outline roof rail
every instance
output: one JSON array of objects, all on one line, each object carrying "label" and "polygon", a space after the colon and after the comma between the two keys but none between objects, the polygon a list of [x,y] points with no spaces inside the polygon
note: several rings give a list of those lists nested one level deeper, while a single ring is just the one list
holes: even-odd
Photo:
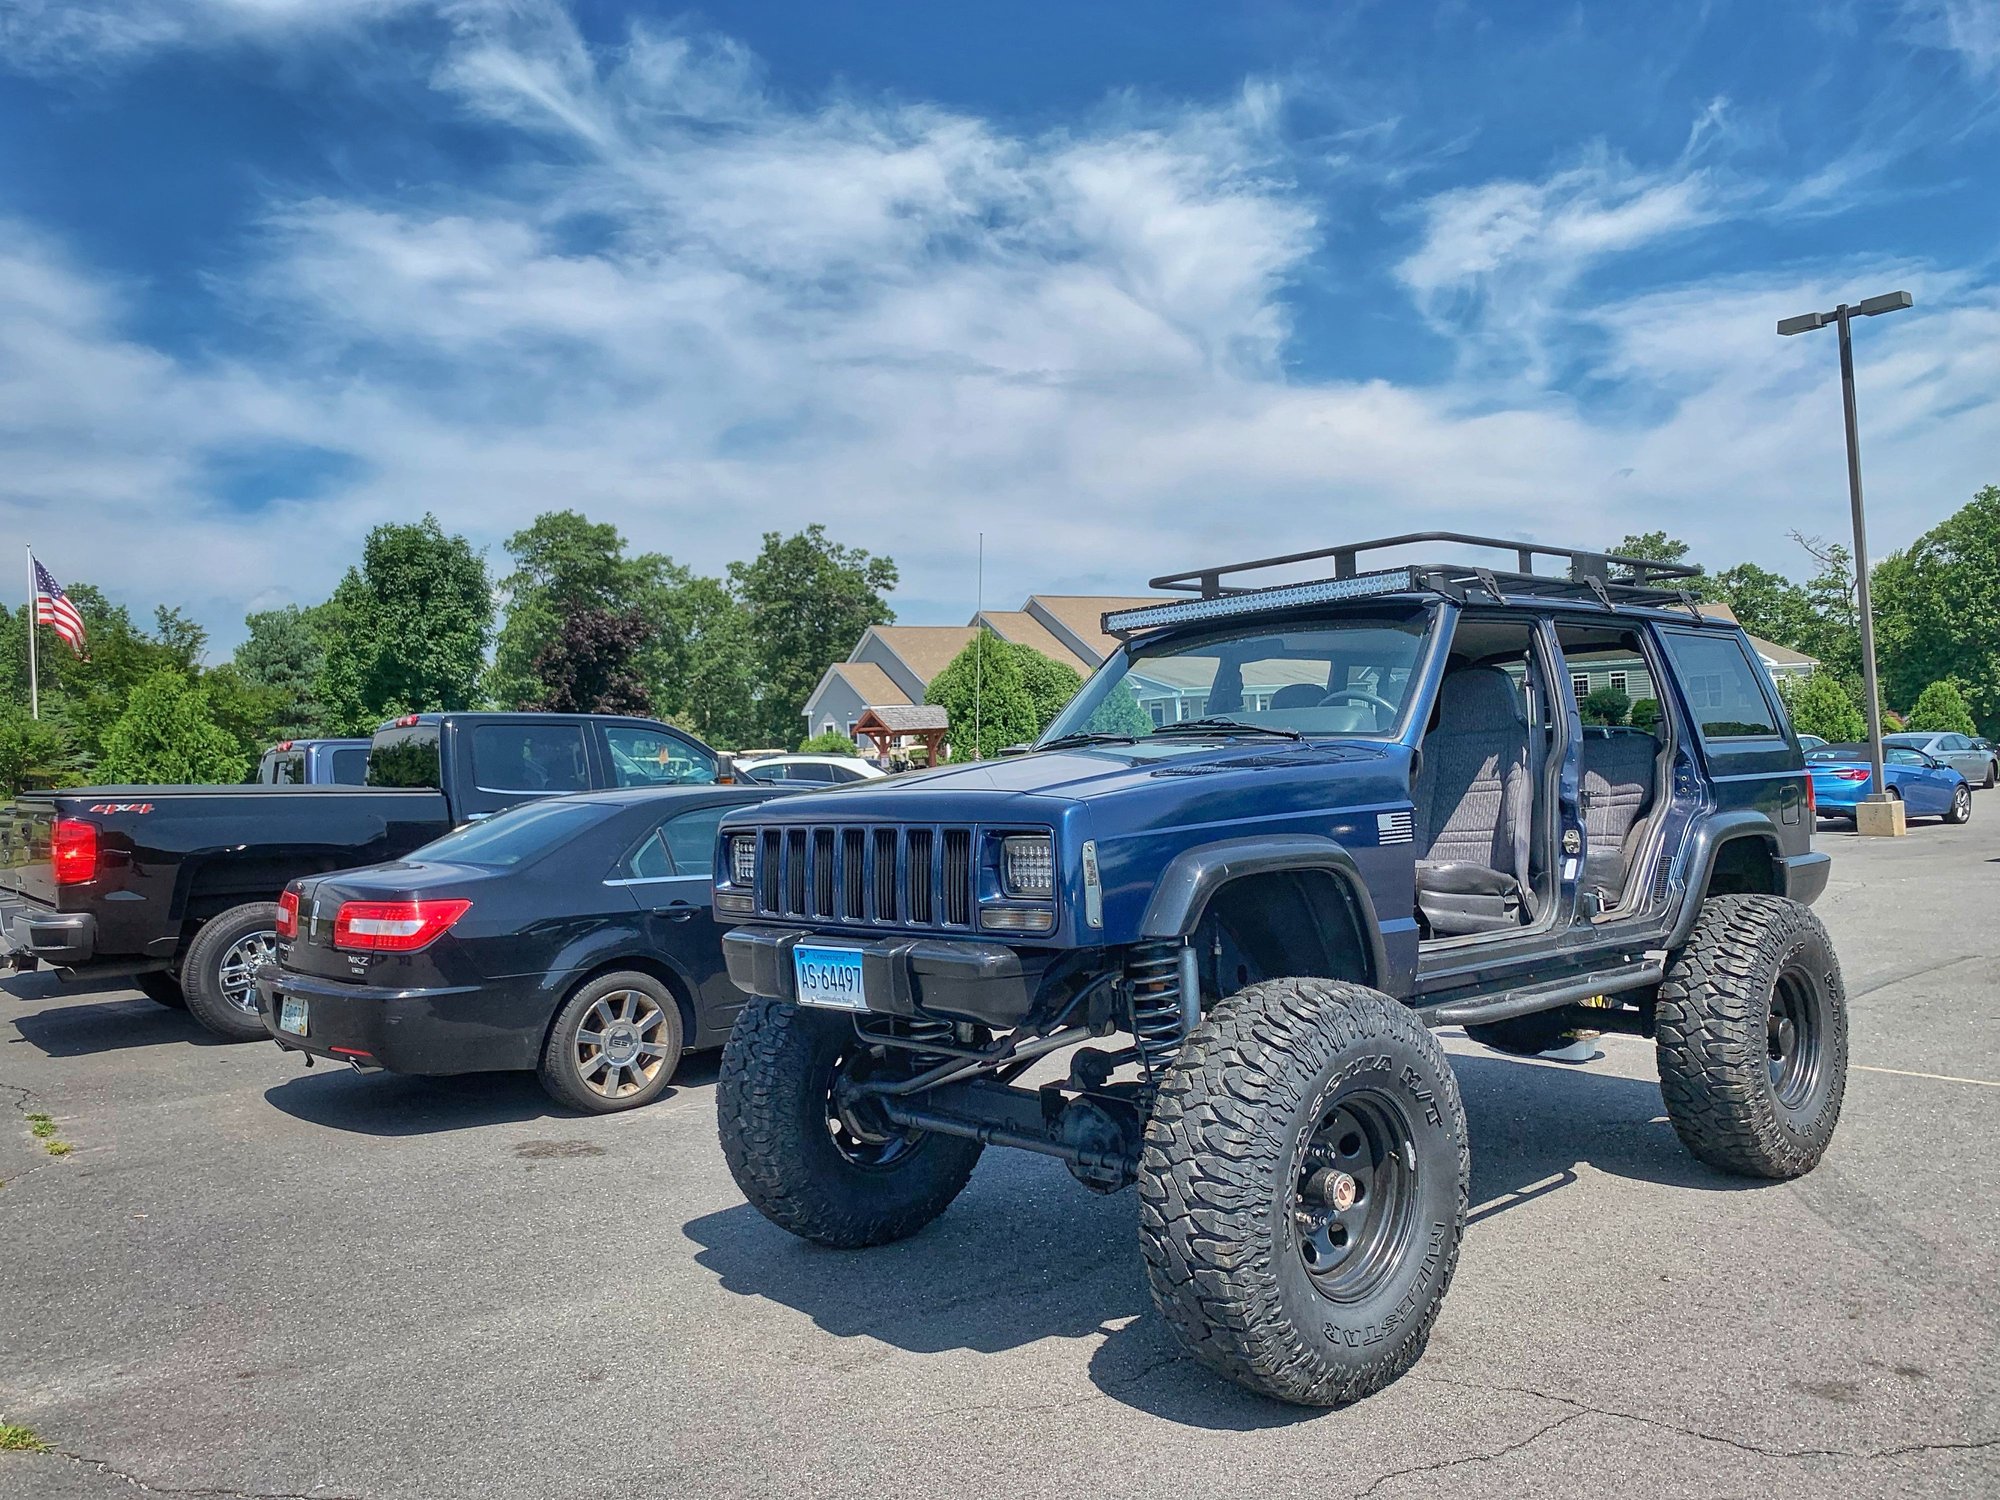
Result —
[{"label": "roof rail", "polygon": [[[1632,597],[1642,594],[1671,601],[1681,597],[1677,581],[1698,575],[1699,569],[1691,565],[1448,531],[1412,533],[1165,575],[1151,579],[1148,586],[1160,591],[1194,593],[1207,600],[1248,591],[1244,585],[1223,583],[1230,576],[1329,558],[1333,559],[1333,579],[1355,578],[1360,554],[1425,543],[1447,543],[1514,553],[1518,571],[1496,575],[1475,567],[1463,570],[1472,577],[1495,576],[1524,593],[1569,592],[1562,585],[1576,586],[1592,595],[1602,588]],[[1568,561],[1567,576],[1535,573],[1533,564],[1538,557],[1560,558]]]}]

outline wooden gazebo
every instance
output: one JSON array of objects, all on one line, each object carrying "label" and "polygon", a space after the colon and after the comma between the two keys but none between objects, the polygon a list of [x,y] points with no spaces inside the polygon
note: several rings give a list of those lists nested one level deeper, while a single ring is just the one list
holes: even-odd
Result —
[{"label": "wooden gazebo", "polygon": [[900,741],[913,736],[921,740],[926,752],[927,765],[940,763],[949,725],[947,711],[943,706],[923,705],[867,706],[853,727],[853,734],[866,736],[875,744],[880,759],[887,760]]}]

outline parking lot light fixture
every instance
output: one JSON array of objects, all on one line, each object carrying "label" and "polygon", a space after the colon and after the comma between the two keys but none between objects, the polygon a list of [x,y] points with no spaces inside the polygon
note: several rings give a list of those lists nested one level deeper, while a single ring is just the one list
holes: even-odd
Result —
[{"label": "parking lot light fixture", "polygon": [[[1844,302],[1831,311],[1805,314],[1779,320],[1776,331],[1783,337],[1812,331],[1832,324],[1838,328],[1858,610],[1871,776],[1869,803],[1884,804],[1892,801],[1886,784],[1870,582],[1859,452],[1858,425],[1851,338],[1851,319],[1911,308],[1914,298],[1905,290],[1870,297],[1852,305]],[[1857,817],[1857,832],[1895,832],[1893,820]]]}]

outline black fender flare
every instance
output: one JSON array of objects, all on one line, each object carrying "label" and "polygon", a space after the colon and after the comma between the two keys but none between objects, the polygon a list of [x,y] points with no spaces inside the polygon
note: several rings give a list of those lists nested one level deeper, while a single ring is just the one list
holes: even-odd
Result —
[{"label": "black fender flare", "polygon": [[1248,876],[1287,871],[1322,871],[1341,881],[1353,900],[1370,971],[1367,982],[1377,984],[1388,971],[1387,956],[1372,898],[1354,857],[1335,839],[1312,834],[1272,834],[1223,840],[1183,850],[1163,869],[1140,925],[1141,941],[1173,940],[1193,933],[1214,896],[1228,884]]},{"label": "black fender flare", "polygon": [[1682,947],[1692,933],[1722,847],[1751,838],[1762,843],[1778,874],[1781,894],[1789,895],[1789,872],[1777,826],[1763,813],[1746,808],[1707,816],[1692,833],[1687,856],[1684,904],[1666,945],[1670,948]]}]

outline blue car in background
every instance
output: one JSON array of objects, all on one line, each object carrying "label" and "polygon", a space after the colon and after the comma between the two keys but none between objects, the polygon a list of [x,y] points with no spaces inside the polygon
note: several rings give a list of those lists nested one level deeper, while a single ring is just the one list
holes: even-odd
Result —
[{"label": "blue car in background", "polygon": [[[1884,746],[1884,772],[1890,794],[1903,800],[1907,817],[1937,816],[1950,823],[1963,824],[1970,820],[1972,801],[1970,785],[1960,771],[1913,747],[1891,743]],[[1866,744],[1848,743],[1807,750],[1805,756],[1819,815],[1854,820],[1856,804],[1872,792],[1869,750]]]}]

